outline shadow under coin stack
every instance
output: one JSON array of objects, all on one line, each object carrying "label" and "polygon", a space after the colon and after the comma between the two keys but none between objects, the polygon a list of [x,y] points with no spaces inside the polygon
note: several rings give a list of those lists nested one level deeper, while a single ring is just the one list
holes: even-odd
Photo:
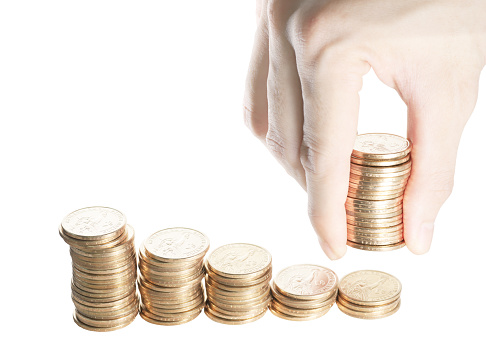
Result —
[{"label": "shadow under coin stack", "polygon": [[273,298],[269,308],[272,313],[277,316],[284,319],[296,321],[302,321],[316,319],[326,314],[335,302],[337,294],[338,284],[338,279],[335,273],[331,270],[321,266],[313,265],[295,265],[286,268],[280,272],[272,282],[271,287]]},{"label": "shadow under coin stack", "polygon": [[138,284],[142,302],[140,312],[142,318],[151,323],[162,325],[176,325],[188,322],[197,317],[203,309],[205,302],[204,290],[202,284],[205,272],[204,273],[203,259],[209,247],[209,239],[203,234],[195,230],[184,228],[170,228],[155,233],[146,239],[141,246],[139,252],[139,266],[140,272]]},{"label": "shadow under coin stack", "polygon": [[226,324],[243,324],[255,321],[264,316],[271,298],[269,283],[272,276],[271,255],[264,249],[255,245],[239,243],[222,246],[213,251],[208,258],[206,264],[206,288],[208,300],[205,309],[206,316],[215,321]]},{"label": "shadow under coin stack", "polygon": [[377,319],[389,316],[397,312],[400,306],[400,301],[401,285],[400,281],[391,275],[383,272],[371,270],[355,271],[347,275],[343,278],[339,285],[337,304],[341,311],[350,316],[362,319]]},{"label": "shadow under coin stack", "polygon": [[348,245],[355,248],[372,251],[384,251],[397,249],[404,246],[402,217],[403,209],[403,195],[411,170],[411,162],[410,158],[411,144],[409,140],[395,135],[387,134],[364,134],[357,136],[351,158],[350,177],[347,202],[346,202]]},{"label": "shadow under coin stack", "polygon": [[79,326],[85,329],[95,331],[109,331],[118,329],[126,326],[134,320],[138,314],[139,302],[136,290],[136,260],[134,242],[134,231],[132,227],[126,224],[126,218],[122,213],[114,209],[103,207],[90,207],[75,211],[64,218],[59,228],[59,232],[64,241],[69,244],[73,267],[72,290],[72,299],[75,305],[74,320]]}]

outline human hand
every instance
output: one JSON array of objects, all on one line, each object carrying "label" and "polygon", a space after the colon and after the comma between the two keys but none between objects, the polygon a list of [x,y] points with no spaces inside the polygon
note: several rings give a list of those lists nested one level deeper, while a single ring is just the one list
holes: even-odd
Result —
[{"label": "human hand", "polygon": [[413,143],[412,157],[413,167],[404,198],[404,236],[408,249],[417,254],[426,253],[430,247],[435,220],[440,208],[452,191],[457,150],[463,129],[475,106],[480,72],[486,63],[486,1],[424,0],[395,1],[391,0],[257,0],[258,27],[245,90],[244,115],[247,126],[261,140],[284,167],[308,193],[308,212],[322,248],[331,260],[342,257],[346,251],[346,216],[344,206],[348,190],[350,159],[356,135],[362,77],[372,68],[382,82],[396,90],[408,107],[408,137]]}]

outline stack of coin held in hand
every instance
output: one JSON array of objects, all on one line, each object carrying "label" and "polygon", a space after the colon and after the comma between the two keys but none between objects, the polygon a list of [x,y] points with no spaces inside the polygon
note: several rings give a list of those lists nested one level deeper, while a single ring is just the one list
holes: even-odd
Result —
[{"label": "stack of coin held in hand", "polygon": [[64,241],[69,244],[73,267],[72,290],[72,299],[75,305],[74,320],[80,327],[95,331],[110,331],[124,327],[131,323],[138,314],[139,300],[136,291],[136,259],[134,243],[134,231],[132,227],[126,224],[126,218],[122,213],[114,209],[103,207],[90,207],[75,211],[64,218],[59,228],[59,232]]},{"label": "stack of coin held in hand", "polygon": [[363,319],[376,319],[386,317],[393,314],[398,311],[400,304],[401,283],[396,278],[389,274],[383,272],[371,270],[355,271],[347,275],[343,278],[339,285],[337,304],[341,311],[350,316]]},{"label": "stack of coin held in hand", "polygon": [[272,313],[281,318],[289,320],[300,321],[315,319],[320,317],[327,313],[334,303],[336,299],[338,286],[338,279],[335,273],[331,270],[321,266],[307,265],[296,265],[288,267],[281,271],[272,282],[271,287],[273,298],[269,308]]},{"label": "stack of coin held in hand", "polygon": [[254,245],[242,244],[231,244],[220,247],[212,252],[208,258],[206,264],[207,273],[206,278],[206,288],[208,300],[205,309],[206,315],[214,321],[227,324],[242,324],[252,322],[264,316],[271,298],[269,283],[272,275],[271,256],[265,249]]},{"label": "stack of coin held in hand", "polygon": [[403,210],[402,205],[404,192],[411,170],[411,162],[410,158],[411,144],[409,140],[395,135],[387,134],[365,134],[357,136],[351,158],[350,175],[348,197],[346,202],[348,245],[355,248],[373,251],[383,251],[396,249],[404,247],[402,214]]},{"label": "stack of coin held in hand", "polygon": [[177,325],[191,321],[199,315],[205,305],[205,299],[203,285],[204,272],[203,259],[209,247],[209,239],[203,234],[195,230],[184,228],[170,228],[155,233],[144,241],[139,250],[139,265],[140,273],[138,282],[141,299],[140,313],[142,318],[151,323],[162,325]]}]

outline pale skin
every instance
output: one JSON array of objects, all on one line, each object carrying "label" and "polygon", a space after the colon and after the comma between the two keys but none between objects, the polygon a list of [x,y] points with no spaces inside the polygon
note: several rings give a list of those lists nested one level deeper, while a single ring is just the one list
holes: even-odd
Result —
[{"label": "pale skin", "polygon": [[486,63],[486,0],[257,0],[257,30],[247,78],[244,103],[245,124],[262,141],[290,175],[307,191],[309,217],[318,237],[320,246],[330,259],[338,259],[346,253],[346,219],[344,206],[348,190],[350,158],[356,136],[362,78],[372,68],[382,82],[397,91],[408,108],[408,137],[413,143],[413,168],[404,196],[404,236],[407,247],[415,254],[425,254],[430,248],[436,218],[441,207],[452,191],[456,158],[461,135],[477,101],[479,76]]}]

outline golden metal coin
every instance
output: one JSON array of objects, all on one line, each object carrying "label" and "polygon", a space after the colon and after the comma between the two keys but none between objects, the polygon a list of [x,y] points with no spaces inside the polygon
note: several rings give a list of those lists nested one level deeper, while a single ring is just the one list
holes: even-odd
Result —
[{"label": "golden metal coin", "polygon": [[276,316],[283,319],[287,320],[296,321],[304,321],[316,319],[321,317],[325,315],[329,310],[317,314],[311,315],[305,317],[293,316],[284,314],[278,311],[274,308],[273,303],[269,305],[269,308],[270,312]]},{"label": "golden metal coin", "polygon": [[347,245],[354,248],[362,250],[371,251],[389,251],[399,249],[405,246],[405,241],[394,244],[384,246],[372,245],[365,245],[359,244],[349,241],[347,241]]},{"label": "golden metal coin", "polygon": [[350,309],[343,305],[338,301],[337,304],[338,307],[341,311],[350,316],[361,319],[378,319],[390,316],[398,311],[400,307],[400,301],[398,301],[397,305],[391,310],[387,312],[379,313],[371,313],[355,311]]},{"label": "golden metal coin", "polygon": [[208,267],[215,273],[221,276],[233,278],[246,278],[260,272],[264,273],[271,267],[271,256],[269,252],[263,248],[255,245],[240,243],[235,243],[222,246],[213,251],[209,256],[207,260]]},{"label": "golden metal coin", "polygon": [[339,284],[339,290],[338,297],[341,297],[350,302],[361,305],[370,306],[376,306],[389,303],[397,299],[400,295],[402,288],[400,281],[395,277],[385,272],[373,270],[361,270],[350,273],[344,277]]},{"label": "golden metal coin", "polygon": [[117,238],[119,236],[124,232],[124,228],[126,224],[126,219],[123,213],[111,208],[103,207],[90,207],[77,210],[71,213],[64,218],[61,224],[61,227],[64,234],[70,237],[82,240],[104,240]]},{"label": "golden metal coin", "polygon": [[358,158],[353,156],[351,156],[351,163],[352,163],[365,166],[376,166],[381,167],[394,166],[410,161],[410,155],[400,158],[396,159],[380,160],[374,160]]},{"label": "golden metal coin", "polygon": [[310,300],[327,299],[337,289],[338,279],[337,275],[331,270],[322,266],[306,264],[294,265],[286,268],[278,273],[273,283],[275,287],[279,292],[287,297],[299,300]]},{"label": "golden metal coin", "polygon": [[407,156],[411,152],[412,146],[411,142],[407,139],[396,135],[383,133],[371,133],[369,134],[362,134],[357,136],[352,154],[353,157],[372,160],[384,160],[399,159]]},{"label": "golden metal coin", "polygon": [[79,311],[75,310],[76,318],[83,323],[93,327],[105,327],[103,328],[111,327],[115,327],[124,324],[128,322],[132,322],[138,314],[138,309],[126,316],[113,320],[96,320],[82,315]]},{"label": "golden metal coin", "polygon": [[407,170],[410,170],[412,166],[412,162],[408,160],[408,162],[401,164],[393,166],[380,167],[378,166],[367,166],[351,163],[350,168],[355,171],[363,172],[367,172],[381,174],[385,174],[399,172]]},{"label": "golden metal coin", "polygon": [[123,328],[129,325],[136,318],[134,317],[132,321],[128,321],[119,325],[111,327],[96,327],[88,325],[79,320],[77,316],[75,311],[73,315],[74,322],[80,327],[87,330],[99,332],[105,332],[112,331]]},{"label": "golden metal coin", "polygon": [[266,311],[265,311],[258,315],[253,317],[240,320],[230,320],[220,317],[216,315],[206,306],[204,309],[205,314],[212,320],[223,324],[238,325],[249,323],[253,322],[263,317],[266,313]]},{"label": "golden metal coin", "polygon": [[178,227],[161,230],[148,237],[144,242],[145,252],[152,258],[165,262],[174,262],[200,260],[205,254],[209,247],[209,239],[202,233],[192,229]]},{"label": "golden metal coin", "polygon": [[358,218],[363,219],[361,218],[372,219],[384,219],[396,217],[403,215],[403,211],[400,207],[399,210],[394,212],[388,213],[363,213],[351,211],[347,210],[346,212],[347,216],[352,217]]},{"label": "golden metal coin", "polygon": [[350,310],[359,312],[376,313],[374,314],[381,313],[386,313],[394,309],[400,301],[400,297],[395,300],[387,304],[375,306],[358,305],[348,301],[341,297],[340,296],[337,300],[340,304],[344,306]]}]

